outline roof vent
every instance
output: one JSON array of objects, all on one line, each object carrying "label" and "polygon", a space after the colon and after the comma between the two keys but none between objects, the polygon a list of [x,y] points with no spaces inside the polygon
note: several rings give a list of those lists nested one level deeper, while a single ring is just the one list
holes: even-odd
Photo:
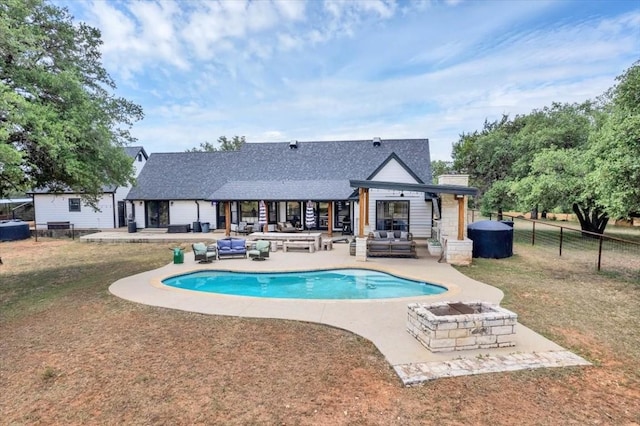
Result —
[{"label": "roof vent", "polygon": [[381,138],[379,137],[374,137],[373,140],[373,146],[376,147],[380,146],[381,144]]},{"label": "roof vent", "polygon": [[289,144],[289,148],[292,149],[297,149],[298,147],[298,141],[296,140],[291,140]]}]

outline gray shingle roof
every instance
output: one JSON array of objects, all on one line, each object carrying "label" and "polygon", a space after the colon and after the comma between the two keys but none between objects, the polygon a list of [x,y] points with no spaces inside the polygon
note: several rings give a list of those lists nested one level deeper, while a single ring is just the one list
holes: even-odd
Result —
[{"label": "gray shingle roof", "polygon": [[374,146],[371,140],[348,141],[298,142],[297,149],[290,149],[289,143],[245,143],[240,151],[222,152],[195,152],[151,154],[137,180],[137,184],[126,198],[147,200],[160,199],[254,200],[258,199],[277,200],[334,200],[347,199],[353,191],[348,180],[366,180],[385,161],[393,154],[408,167],[422,183],[431,183],[429,144],[427,139],[398,140],[382,140],[380,146]]}]

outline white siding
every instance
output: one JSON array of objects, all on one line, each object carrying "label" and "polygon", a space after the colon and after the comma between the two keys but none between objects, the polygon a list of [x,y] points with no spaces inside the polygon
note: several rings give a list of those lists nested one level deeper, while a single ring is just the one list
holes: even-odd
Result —
[{"label": "white siding", "polygon": [[432,216],[432,205],[431,201],[425,201],[423,192],[404,192],[404,196],[401,197],[399,191],[392,191],[373,188],[369,190],[369,226],[366,231],[367,233],[375,229],[376,223],[376,201],[409,201],[409,230],[415,238],[431,238]]},{"label": "white siding", "polygon": [[393,159],[385,165],[383,169],[379,170],[377,174],[369,180],[376,181],[399,182],[404,183],[418,183],[412,175],[397,161],[397,160]]},{"label": "white siding", "polygon": [[[104,194],[98,201],[99,212],[81,203],[81,212],[69,212],[68,198],[81,198],[79,194],[34,194],[35,219],[38,224],[55,221],[68,221],[79,229],[110,229],[126,225],[127,218],[131,212],[129,203],[125,203],[125,224],[119,224],[117,210],[118,201],[123,201],[132,186],[123,186],[116,189],[115,194]],[[134,176],[137,177],[147,160],[142,155],[142,161],[138,161],[137,158],[133,158]],[[144,220],[144,206],[136,206],[136,211],[138,226],[142,227]]]},{"label": "white siding", "polygon": [[191,224],[194,222],[198,221],[198,204],[199,206],[199,222],[210,222],[210,229],[215,229],[216,223],[216,212],[210,201],[198,200],[196,205],[196,200],[175,200],[169,202],[169,216],[171,224]]},{"label": "white siding", "polygon": [[[95,211],[81,202],[81,212],[69,212],[69,198],[80,198],[80,194],[34,194],[35,219],[39,228],[44,228],[46,222],[59,221],[68,221],[78,229],[112,229],[114,226],[114,207],[112,195],[108,194],[103,195],[99,200],[98,205],[99,211]],[[117,203],[115,207],[117,210]]]},{"label": "white siding", "polygon": [[212,230],[216,229],[217,218],[216,211],[216,207],[212,205],[211,201],[199,201],[200,207],[200,222],[209,222],[211,231]]},{"label": "white siding", "polygon": [[[431,237],[432,218],[432,205],[431,201],[425,201],[423,192],[406,192],[385,190],[372,188],[369,192],[369,227],[365,226],[365,234],[376,229],[376,202],[380,200],[389,201],[409,201],[410,210],[409,213],[409,229],[415,238],[427,238]],[[400,182],[398,183],[418,183],[414,177],[399,163],[393,158],[383,169],[379,170],[377,174],[370,179],[373,181]],[[354,231],[357,233],[359,221],[358,215],[358,211],[357,203],[354,211],[356,218]]]},{"label": "white siding", "polygon": [[[131,184],[126,186],[117,187],[115,194],[116,210],[118,201],[123,201],[131,189]],[[146,162],[143,154],[140,162],[136,156],[133,161],[134,175],[137,179]],[[144,208],[137,203],[136,208],[140,207],[140,211],[136,211],[137,227],[143,227],[144,223]],[[129,216],[132,215],[131,203],[125,203],[125,223],[122,224],[116,223],[116,226],[126,226]],[[116,221],[119,219],[116,213]]]}]

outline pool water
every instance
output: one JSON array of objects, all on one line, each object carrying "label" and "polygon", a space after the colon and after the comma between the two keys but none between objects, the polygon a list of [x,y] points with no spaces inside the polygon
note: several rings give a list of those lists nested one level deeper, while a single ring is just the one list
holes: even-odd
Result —
[{"label": "pool water", "polygon": [[201,271],[172,277],[162,281],[166,285],[184,289],[231,295],[272,298],[315,299],[379,299],[408,297],[440,294],[446,292],[446,288],[429,283],[405,279],[381,272],[363,269],[316,270],[316,271],[261,273],[218,271]]}]

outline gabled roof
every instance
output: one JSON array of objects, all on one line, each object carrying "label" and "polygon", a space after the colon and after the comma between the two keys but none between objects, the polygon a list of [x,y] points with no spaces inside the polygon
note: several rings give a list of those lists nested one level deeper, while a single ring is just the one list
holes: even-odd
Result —
[{"label": "gabled roof", "polygon": [[374,146],[373,140],[296,142],[297,148],[290,148],[290,143],[245,143],[239,151],[219,152],[152,153],[137,179],[137,184],[130,192],[126,199],[152,200],[157,199],[200,199],[220,201],[245,199],[286,200],[336,200],[347,199],[353,190],[348,182],[353,179],[367,179],[386,161],[394,157],[409,169],[420,183],[431,183],[429,144],[427,139],[404,139],[400,140],[382,140],[379,146]]},{"label": "gabled roof", "polygon": [[146,161],[148,159],[148,155],[142,146],[132,146],[130,147],[124,147],[124,149],[126,153],[130,158],[134,159],[137,157],[138,153],[142,153]]}]

